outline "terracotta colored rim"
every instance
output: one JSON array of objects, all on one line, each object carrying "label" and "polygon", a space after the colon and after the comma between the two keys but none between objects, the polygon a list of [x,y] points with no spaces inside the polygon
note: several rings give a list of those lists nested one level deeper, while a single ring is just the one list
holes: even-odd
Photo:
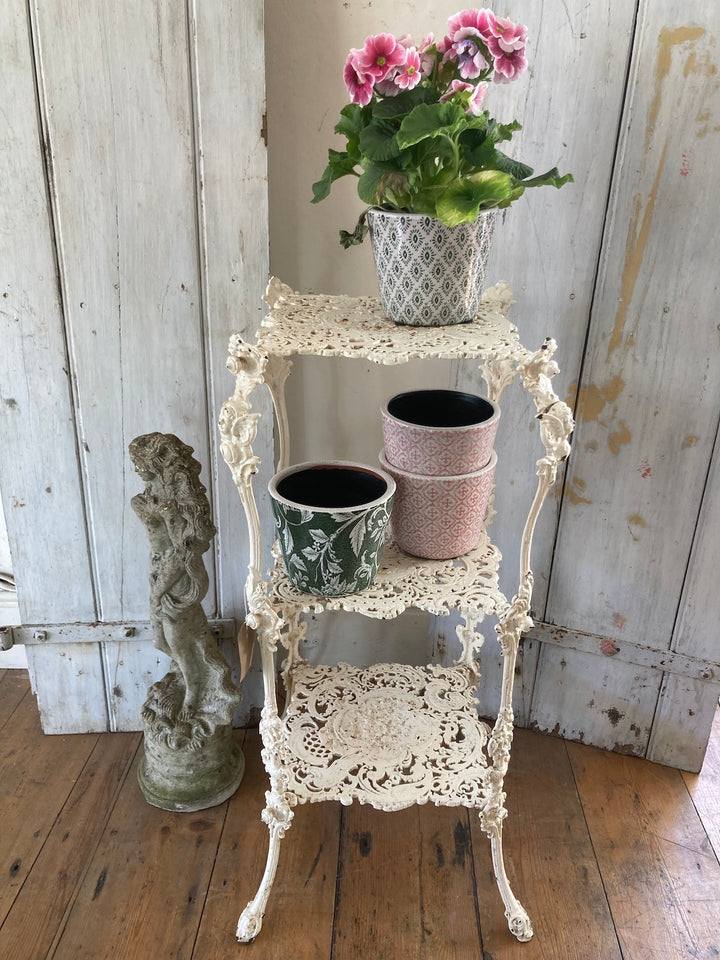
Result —
[{"label": "terracotta colored rim", "polygon": [[[308,461],[291,466],[273,476],[269,482],[268,489],[271,496],[277,501],[289,507],[320,513],[354,512],[370,509],[386,502],[394,495],[396,488],[396,483],[392,476],[383,470],[361,463],[346,461]],[[371,501],[363,502],[349,506],[337,506],[333,507],[315,506],[290,499],[279,493],[278,487],[285,479],[295,474],[322,470],[346,470],[364,474],[384,482],[386,486],[383,494]]]},{"label": "terracotta colored rim", "polygon": [[389,464],[384,454],[384,448],[380,451],[379,460],[384,470],[392,471],[403,477],[415,480],[428,480],[440,482],[449,482],[477,478],[495,469],[497,462],[497,454],[493,450],[490,460],[484,467],[477,471],[468,474],[454,475],[436,475],[418,474],[412,473],[395,466],[394,464]]}]

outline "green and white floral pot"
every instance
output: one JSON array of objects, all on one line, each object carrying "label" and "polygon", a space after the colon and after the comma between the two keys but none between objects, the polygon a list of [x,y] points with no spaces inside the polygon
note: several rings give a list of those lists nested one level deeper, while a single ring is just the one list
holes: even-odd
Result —
[{"label": "green and white floral pot", "polygon": [[363,464],[341,461],[300,463],[276,474],[268,484],[280,549],[288,577],[300,591],[322,596],[343,596],[368,588],[375,577],[383,548],[396,487],[394,479],[386,472]]},{"label": "green and white floral pot", "polygon": [[439,326],[471,322],[475,318],[484,288],[485,270],[491,246],[496,216],[496,210],[482,212],[476,221],[449,227],[431,216],[371,208],[368,212],[368,222],[381,302],[386,316],[398,324],[417,326]]}]

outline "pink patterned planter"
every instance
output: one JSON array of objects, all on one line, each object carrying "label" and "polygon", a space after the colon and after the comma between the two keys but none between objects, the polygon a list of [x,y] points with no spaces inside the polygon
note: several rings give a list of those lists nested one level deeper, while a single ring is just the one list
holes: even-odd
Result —
[{"label": "pink patterned planter", "polygon": [[465,554],[476,545],[483,531],[485,516],[493,484],[497,455],[493,452],[489,463],[479,471],[461,476],[421,476],[404,471],[387,461],[384,451],[379,456],[381,467],[393,477],[396,483],[396,494],[391,522],[393,538],[400,549],[414,556],[432,559],[447,559]]},{"label": "pink patterned planter", "polygon": [[393,396],[382,408],[382,418],[385,456],[390,464],[410,473],[426,476],[458,476],[476,472],[486,465],[491,457],[500,415],[500,408],[492,402],[476,395],[457,391],[436,389],[411,391]]}]

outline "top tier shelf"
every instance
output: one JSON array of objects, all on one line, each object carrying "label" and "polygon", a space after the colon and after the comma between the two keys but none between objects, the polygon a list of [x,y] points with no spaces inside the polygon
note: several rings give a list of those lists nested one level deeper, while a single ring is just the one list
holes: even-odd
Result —
[{"label": "top tier shelf", "polygon": [[257,337],[257,346],[265,355],[287,357],[294,355],[332,356],[367,359],[378,364],[397,364],[411,359],[434,358],[461,359],[520,355],[524,351],[519,342],[517,328],[508,320],[508,312],[514,301],[509,287],[503,280],[485,291],[475,323],[439,327],[416,327],[397,325],[384,316],[377,298],[299,294],[274,277],[270,281],[264,298],[271,311],[264,319]]}]

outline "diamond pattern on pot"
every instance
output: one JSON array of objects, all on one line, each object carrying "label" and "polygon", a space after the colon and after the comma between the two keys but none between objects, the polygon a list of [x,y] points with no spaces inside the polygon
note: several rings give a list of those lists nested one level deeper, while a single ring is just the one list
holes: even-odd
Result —
[{"label": "diamond pattern on pot", "polygon": [[368,213],[372,247],[378,278],[380,296],[384,312],[395,323],[419,326],[438,326],[471,322],[476,315],[483,290],[485,267],[490,248],[495,220],[495,210],[484,213],[474,222],[449,228],[433,217],[372,209]]},{"label": "diamond pattern on pot", "polygon": [[493,486],[494,474],[497,457],[493,454],[491,461],[483,470],[465,476],[453,477],[413,475],[400,470],[386,461],[382,453],[379,459],[383,468],[394,477],[397,487],[391,520],[392,535],[399,548],[415,556],[437,559],[461,556],[473,548],[483,533],[485,516]]}]

